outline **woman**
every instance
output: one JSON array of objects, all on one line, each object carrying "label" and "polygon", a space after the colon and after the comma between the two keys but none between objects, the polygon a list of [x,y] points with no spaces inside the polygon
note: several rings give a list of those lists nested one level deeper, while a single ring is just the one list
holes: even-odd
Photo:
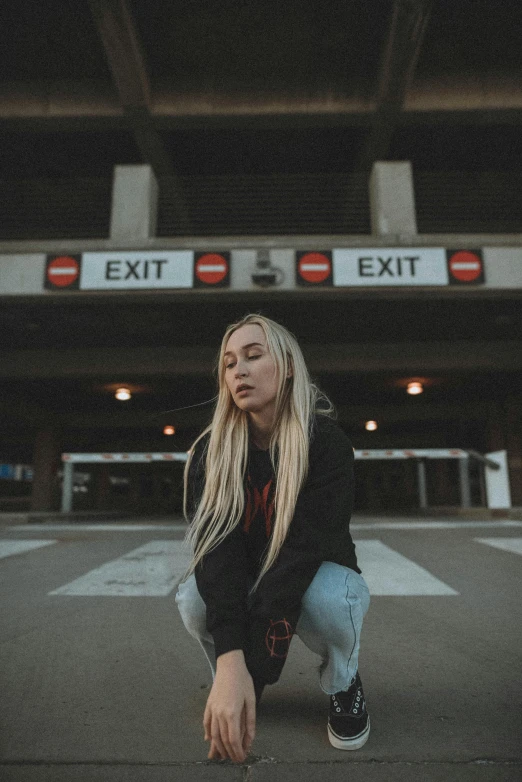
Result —
[{"label": "woman", "polygon": [[212,421],[194,443],[185,470],[184,513],[191,522],[186,538],[192,544],[193,558],[175,597],[186,629],[200,642],[211,667],[213,682],[204,713],[205,740],[210,741],[209,757],[243,762],[255,735],[255,709],[265,685],[278,682],[294,632],[307,647],[323,658],[319,670],[320,688],[331,696],[327,735],[334,748],[357,749],[365,743],[371,730],[358,669],[359,642],[363,618],[369,606],[369,591],[359,568],[349,527],[353,501],[353,449],[347,436],[330,417],[334,408],[310,379],[301,351],[292,334],[269,318],[253,314],[226,328],[218,359],[219,394]]}]

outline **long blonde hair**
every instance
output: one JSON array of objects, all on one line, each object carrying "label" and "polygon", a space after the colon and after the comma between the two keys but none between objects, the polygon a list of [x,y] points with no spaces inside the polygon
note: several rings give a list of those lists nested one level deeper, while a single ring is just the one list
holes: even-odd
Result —
[{"label": "long blonde hair", "polygon": [[[276,560],[286,537],[292,520],[298,495],[307,478],[309,461],[309,442],[315,413],[334,416],[334,408],[330,401],[311,380],[300,348],[294,336],[284,327],[269,318],[256,314],[248,314],[239,321],[228,326],[224,335],[217,360],[218,396],[211,422],[193,443],[184,472],[184,495],[183,510],[186,521],[190,521],[187,514],[188,477],[195,446],[210,431],[210,436],[206,453],[204,490],[185,537],[194,553],[190,566],[183,577],[182,582],[194,571],[199,561],[214,548],[240,523],[244,509],[244,479],[248,458],[248,414],[236,405],[225,381],[224,353],[231,334],[242,326],[256,323],[263,329],[268,349],[276,365],[278,385],[275,401],[275,413],[269,448],[269,452],[276,478],[273,530],[268,551],[257,579],[249,592],[256,590],[261,579]],[[318,407],[320,401],[325,401],[328,407]],[[287,377],[291,368],[292,376]]]}]

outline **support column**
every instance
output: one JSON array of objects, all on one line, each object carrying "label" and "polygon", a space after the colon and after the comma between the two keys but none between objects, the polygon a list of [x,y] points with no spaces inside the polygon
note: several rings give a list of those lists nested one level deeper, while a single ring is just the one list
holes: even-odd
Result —
[{"label": "support column", "polygon": [[462,508],[467,508],[471,507],[471,495],[469,469],[469,457],[458,459],[459,465],[459,477],[460,499],[460,504]]},{"label": "support column", "polygon": [[486,433],[487,451],[494,451],[506,449],[506,445],[504,429],[503,412],[501,403],[492,400],[489,405]]},{"label": "support column", "polygon": [[377,236],[396,235],[413,235],[417,234],[413,179],[411,163],[407,161],[399,162],[374,162],[369,181],[369,187],[372,234]]},{"label": "support column", "polygon": [[70,462],[63,462],[63,482],[62,489],[61,512],[64,513],[70,513],[73,508],[74,473],[74,463]]},{"label": "support column", "polygon": [[36,435],[33,453],[33,465],[34,469],[31,502],[31,511],[52,511],[57,509],[56,474],[61,464],[61,453],[59,432],[56,426],[49,425],[39,430]]},{"label": "support column", "polygon": [[118,165],[114,167],[110,231],[110,238],[117,241],[140,243],[156,235],[158,196],[158,184],[151,165]]},{"label": "support column", "polygon": [[418,488],[419,504],[420,508],[426,509],[428,507],[427,492],[426,470],[426,466],[425,459],[419,458],[417,461],[417,470]]},{"label": "support column", "polygon": [[506,446],[508,454],[508,461],[511,489],[512,506],[522,506],[522,405],[516,395],[511,395],[507,398],[505,407],[506,411]]}]

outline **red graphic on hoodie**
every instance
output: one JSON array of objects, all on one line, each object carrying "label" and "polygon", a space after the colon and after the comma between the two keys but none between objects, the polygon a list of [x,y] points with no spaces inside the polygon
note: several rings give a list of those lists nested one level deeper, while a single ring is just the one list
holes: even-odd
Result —
[{"label": "red graphic on hoodie", "polygon": [[[286,658],[289,651],[290,642],[293,636],[293,631],[291,625],[285,617],[281,620],[275,621],[270,620],[270,626],[266,634],[265,643],[271,657]],[[278,636],[278,630],[282,633]]]},{"label": "red graphic on hoodie", "polygon": [[266,536],[268,540],[271,533],[272,527],[272,519],[274,511],[274,502],[273,479],[270,479],[261,491],[256,487],[252,487],[251,477],[249,473],[246,488],[246,493],[247,497],[245,515],[244,531],[248,533],[251,523],[259,511],[263,514],[265,522]]}]

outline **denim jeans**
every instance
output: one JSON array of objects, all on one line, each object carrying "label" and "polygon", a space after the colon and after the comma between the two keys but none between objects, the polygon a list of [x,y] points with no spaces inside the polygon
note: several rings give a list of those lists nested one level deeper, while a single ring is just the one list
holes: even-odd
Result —
[{"label": "denim jeans", "polygon": [[[370,596],[367,584],[362,575],[347,567],[325,560],[320,566],[313,580],[302,598],[301,611],[295,633],[310,650],[322,658],[319,670],[319,685],[325,693],[332,694],[348,688],[357,671],[362,624],[370,603]],[[216,672],[216,662],[214,641],[206,626],[206,606],[198,591],[194,572],[186,581],[179,584],[175,599],[186,629],[200,643],[210,665],[213,680]]]}]

